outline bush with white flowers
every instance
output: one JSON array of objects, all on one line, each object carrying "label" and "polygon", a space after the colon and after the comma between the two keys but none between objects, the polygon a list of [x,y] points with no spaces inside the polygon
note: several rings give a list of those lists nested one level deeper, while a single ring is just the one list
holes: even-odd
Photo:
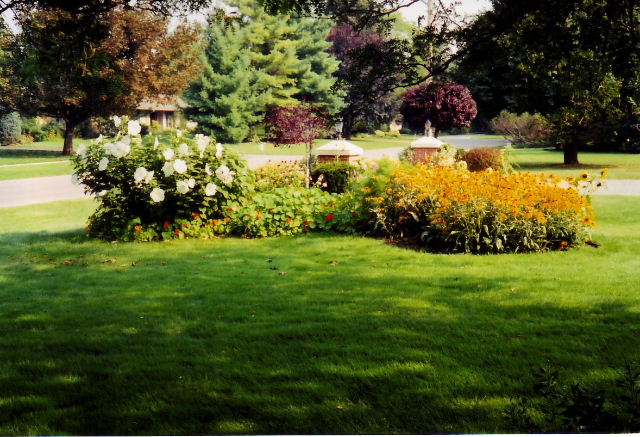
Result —
[{"label": "bush with white flowers", "polygon": [[101,136],[88,145],[81,145],[73,158],[75,170],[74,178],[100,201],[96,211],[89,219],[88,228],[90,235],[105,239],[144,239],[148,240],[171,237],[170,232],[178,232],[174,224],[197,216],[213,220],[224,217],[223,208],[228,202],[237,200],[253,190],[253,174],[247,167],[245,161],[208,137],[200,134],[191,137],[190,133],[177,130],[167,139],[159,141],[158,137],[140,137],[141,128],[139,122],[123,117],[114,117],[114,122],[120,131],[116,137],[107,139]]}]

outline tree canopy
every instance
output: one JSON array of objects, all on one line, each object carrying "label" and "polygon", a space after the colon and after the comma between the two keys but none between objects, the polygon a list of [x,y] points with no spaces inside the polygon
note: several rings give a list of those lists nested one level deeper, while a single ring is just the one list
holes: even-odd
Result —
[{"label": "tree canopy", "polygon": [[40,10],[20,15],[21,31],[15,38],[15,74],[12,79],[20,93],[15,96],[15,103],[23,113],[61,118],[66,122],[63,154],[72,153],[73,129],[81,122],[93,116],[107,116],[117,113],[131,112],[142,99],[174,95],[182,90],[198,70],[196,47],[197,31],[183,24],[170,34],[167,30],[168,20],[148,13],[123,9],[113,9],[102,15],[54,10]]}]

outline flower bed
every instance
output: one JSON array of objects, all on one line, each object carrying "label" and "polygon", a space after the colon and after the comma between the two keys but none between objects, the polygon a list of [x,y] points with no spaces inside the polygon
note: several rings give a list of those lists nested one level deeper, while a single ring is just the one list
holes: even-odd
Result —
[{"label": "flower bed", "polygon": [[527,173],[503,174],[491,171],[470,172],[462,168],[420,165],[416,167],[397,167],[386,174],[380,173],[371,177],[362,189],[372,215],[372,225],[380,232],[389,237],[414,239],[430,250],[449,253],[485,253],[526,252],[562,249],[581,243],[589,237],[589,230],[593,223],[593,213],[586,197],[580,195],[575,186],[561,187],[558,177]]}]

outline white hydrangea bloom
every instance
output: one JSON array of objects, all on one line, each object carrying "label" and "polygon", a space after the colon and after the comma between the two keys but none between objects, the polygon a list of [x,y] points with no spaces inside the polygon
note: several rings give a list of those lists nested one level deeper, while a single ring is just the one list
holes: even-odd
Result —
[{"label": "white hydrangea bloom", "polygon": [[173,163],[169,161],[168,161],[163,165],[162,170],[166,178],[170,176],[174,173]]},{"label": "white hydrangea bloom", "polygon": [[170,148],[165,150],[162,153],[164,158],[168,161],[172,160],[175,154],[173,149]]},{"label": "white hydrangea bloom", "polygon": [[186,124],[187,129],[192,130],[196,128],[198,124],[197,122],[192,121],[188,121]]},{"label": "white hydrangea bloom", "polygon": [[107,170],[106,169],[109,163],[109,159],[107,157],[103,157],[99,162],[98,166],[98,170],[101,171]]},{"label": "white hydrangea bloom", "polygon": [[216,146],[216,151],[215,155],[218,159],[222,157],[223,151],[224,150],[223,146],[219,143],[217,143]]},{"label": "white hydrangea bloom", "polygon": [[180,174],[184,174],[187,170],[188,169],[187,165],[185,161],[181,159],[176,159],[173,164],[173,167],[176,172]]},{"label": "white hydrangea bloom", "polygon": [[136,183],[146,183],[146,184],[150,183],[153,177],[154,172],[153,171],[149,171],[144,167],[138,167],[134,173],[134,179]]},{"label": "white hydrangea bloom", "polygon": [[208,175],[212,175],[212,174],[209,163],[206,163],[205,165],[205,169],[204,169],[206,174]]},{"label": "white hydrangea bloom", "polygon": [[132,140],[130,136],[126,135],[128,136],[121,137],[123,138],[119,141],[121,142],[128,145],[129,144],[131,144]]},{"label": "white hydrangea bloom", "polygon": [[126,156],[130,153],[131,149],[131,146],[121,141],[119,141],[112,145],[110,152],[111,150],[111,155],[117,158],[122,158]]},{"label": "white hydrangea bloom", "polygon": [[134,120],[130,120],[127,125],[128,133],[130,135],[139,135],[141,131],[141,126],[139,122],[140,121]]},{"label": "white hydrangea bloom", "polygon": [[111,155],[113,144],[109,142],[103,145],[103,150],[104,150],[106,154]]},{"label": "white hydrangea bloom", "polygon": [[87,151],[87,147],[86,144],[82,143],[77,147],[75,151],[77,155],[84,159]]},{"label": "white hydrangea bloom", "polygon": [[194,178],[189,178],[188,181],[189,188],[193,189],[195,186],[196,181],[195,180]]},{"label": "white hydrangea bloom", "polygon": [[184,194],[186,194],[190,189],[188,181],[185,181],[181,180],[176,182],[176,189],[179,193]]},{"label": "white hydrangea bloom", "polygon": [[209,145],[211,140],[210,137],[202,134],[195,134],[195,139],[198,149],[202,151]]},{"label": "white hydrangea bloom", "polygon": [[165,196],[164,190],[161,189],[157,187],[151,191],[150,195],[151,199],[155,202],[161,202],[164,200]]},{"label": "white hydrangea bloom", "polygon": [[205,195],[208,196],[213,196],[216,194],[218,186],[213,183],[208,183],[205,188]]},{"label": "white hydrangea bloom", "polygon": [[157,136],[155,136],[153,147],[154,151],[155,150],[157,149],[159,145],[159,141]]},{"label": "white hydrangea bloom", "polygon": [[108,190],[103,190],[98,193],[97,192],[97,197],[100,198],[105,196],[108,192]]},{"label": "white hydrangea bloom", "polygon": [[178,154],[184,156],[188,156],[190,153],[189,146],[185,143],[181,143],[178,147]]},{"label": "white hydrangea bloom", "polygon": [[112,118],[113,122],[115,127],[120,127],[121,124],[121,120],[119,116],[114,115]]},{"label": "white hydrangea bloom", "polygon": [[179,129],[176,130],[176,135],[178,138],[183,136],[181,135],[183,134],[181,130]]},{"label": "white hydrangea bloom", "polygon": [[216,175],[220,180],[222,182],[226,185],[228,186],[232,183],[235,172],[230,170],[226,165],[222,165],[216,169]]}]

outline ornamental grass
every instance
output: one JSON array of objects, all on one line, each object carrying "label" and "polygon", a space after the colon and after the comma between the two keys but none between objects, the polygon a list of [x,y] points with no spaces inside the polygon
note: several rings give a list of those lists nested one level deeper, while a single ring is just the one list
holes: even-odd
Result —
[{"label": "ornamental grass", "polygon": [[380,173],[371,177],[362,189],[377,228],[389,237],[414,239],[429,250],[448,253],[476,253],[533,252],[549,250],[564,250],[588,239],[590,227],[594,225],[593,214],[588,198],[580,194],[578,189],[594,181],[590,176],[570,183],[554,176],[526,173],[503,174],[493,171],[471,172],[463,168],[419,165],[415,167],[396,167],[385,175]]}]

